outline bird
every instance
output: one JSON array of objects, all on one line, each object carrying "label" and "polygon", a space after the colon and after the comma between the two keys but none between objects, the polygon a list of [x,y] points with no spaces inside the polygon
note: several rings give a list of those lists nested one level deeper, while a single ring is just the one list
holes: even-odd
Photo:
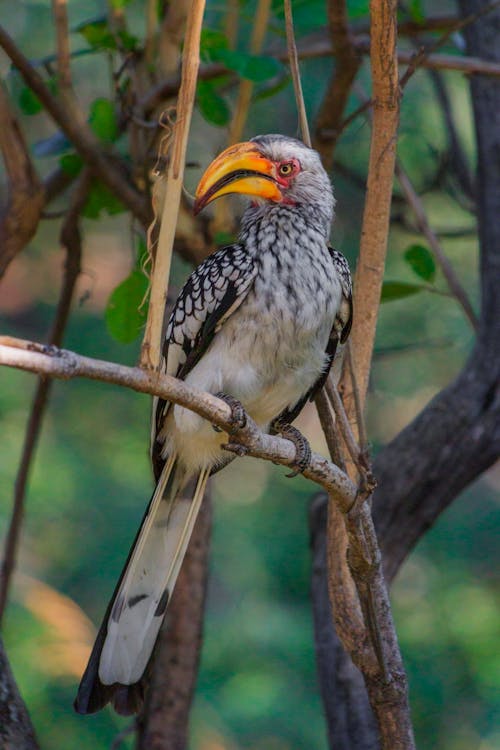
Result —
[{"label": "bird", "polygon": [[[350,268],[344,256],[328,244],[335,206],[331,182],[316,151],[296,139],[277,134],[261,135],[226,148],[207,168],[198,185],[193,209],[196,214],[222,195],[239,194],[250,199],[243,213],[237,241],[213,252],[191,274],[178,296],[165,329],[161,370],[228,401],[235,425],[242,426],[247,413],[262,430],[285,436],[296,444],[296,473],[305,469],[311,456],[308,443],[291,423],[324,384],[336,353],[349,335],[353,312]],[[128,714],[139,711],[143,700],[144,676],[189,542],[209,476],[227,465],[235,456],[224,449],[224,435],[196,413],[157,397],[153,405],[151,455],[156,481],[156,487],[103,620],[74,703],[79,714],[93,713],[111,701],[117,713]]]}]

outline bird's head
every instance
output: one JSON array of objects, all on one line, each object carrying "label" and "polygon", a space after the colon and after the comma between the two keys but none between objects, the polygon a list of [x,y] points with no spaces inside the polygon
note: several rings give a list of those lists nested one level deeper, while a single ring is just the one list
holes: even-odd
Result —
[{"label": "bird's head", "polygon": [[202,177],[196,190],[194,212],[198,213],[210,202],[224,195],[239,193],[251,197],[253,201],[294,206],[303,205],[321,207],[322,213],[332,218],[334,202],[330,181],[322,165],[318,153],[297,140],[280,135],[260,135],[249,141],[233,145],[222,152],[209,166]]}]

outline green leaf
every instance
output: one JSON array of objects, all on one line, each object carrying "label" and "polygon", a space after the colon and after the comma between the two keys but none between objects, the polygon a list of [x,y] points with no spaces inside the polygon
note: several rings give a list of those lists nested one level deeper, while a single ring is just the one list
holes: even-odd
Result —
[{"label": "green leaf", "polygon": [[362,18],[367,18],[369,15],[369,0],[350,0],[348,7],[348,16],[350,20],[356,20]]},{"label": "green leaf", "polygon": [[273,85],[264,87],[254,95],[253,100],[256,101],[262,100],[268,98],[270,98],[279,93],[283,90],[289,85],[291,81],[291,76],[285,75],[279,82]]},{"label": "green leaf", "polygon": [[113,215],[125,212],[125,208],[119,199],[100,181],[93,180],[86,203],[81,215],[87,218],[98,219],[103,211],[107,212],[109,215]]},{"label": "green leaf", "polygon": [[209,122],[219,126],[224,126],[228,124],[230,120],[231,114],[229,107],[225,99],[218,94],[213,84],[208,81],[199,81],[197,85],[197,96],[196,100],[199,109],[204,118]]},{"label": "green leaf", "polygon": [[421,22],[425,19],[425,14],[422,5],[422,0],[410,0],[408,7],[409,12],[412,19],[417,22]]},{"label": "green leaf", "polygon": [[436,266],[434,258],[430,250],[425,246],[417,244],[413,244],[405,251],[404,256],[405,261],[409,264],[412,269],[419,277],[428,282],[433,282],[436,274]]},{"label": "green leaf", "polygon": [[130,52],[134,51],[138,48],[139,44],[139,39],[125,30],[118,31],[118,36],[121,42],[123,49]]},{"label": "green leaf", "polygon": [[108,26],[107,22],[105,18],[98,18],[90,21],[86,21],[78,25],[74,30],[82,35],[89,45],[95,49],[103,49],[116,50],[116,41]]},{"label": "green leaf", "polygon": [[200,57],[205,62],[210,62],[217,61],[217,53],[221,50],[227,50],[229,46],[227,38],[223,32],[210,29],[202,29],[201,33],[200,48]]},{"label": "green leaf", "polygon": [[115,288],[110,296],[105,313],[106,324],[111,336],[121,343],[130,343],[136,339],[146,321],[146,306],[141,307],[148,289],[148,279],[140,270],[133,270],[129,276]]},{"label": "green leaf", "polygon": [[89,123],[92,130],[99,139],[105,142],[113,142],[118,137],[118,126],[114,106],[111,101],[103,98],[100,98],[93,101],[90,108]]},{"label": "green leaf", "polygon": [[217,231],[214,235],[213,240],[216,246],[220,247],[234,243],[237,237],[232,233],[225,231]]},{"label": "green leaf", "polygon": [[392,281],[384,281],[382,286],[381,303],[383,303],[400,299],[416,294],[426,289],[426,286],[406,282]]},{"label": "green leaf", "polygon": [[43,107],[40,101],[31,89],[27,87],[23,87],[20,92],[18,100],[18,103],[21,110],[25,115],[33,115],[42,111]]},{"label": "green leaf", "polygon": [[83,160],[78,154],[74,153],[69,153],[61,156],[59,160],[59,164],[62,170],[67,174],[72,177],[76,177],[80,172],[83,166]]},{"label": "green leaf", "polygon": [[[31,116],[36,114],[42,111],[43,106],[36,94],[28,87],[22,86],[19,92],[18,101],[19,106],[23,114]],[[45,80],[47,87],[53,95],[57,93],[57,84],[55,79],[52,77]]]},{"label": "green leaf", "polygon": [[220,49],[213,57],[217,61],[222,62],[227,68],[236,72],[243,78],[256,82],[261,82],[274,77],[282,70],[282,66],[280,62],[274,58],[268,57],[251,55],[226,49]]}]

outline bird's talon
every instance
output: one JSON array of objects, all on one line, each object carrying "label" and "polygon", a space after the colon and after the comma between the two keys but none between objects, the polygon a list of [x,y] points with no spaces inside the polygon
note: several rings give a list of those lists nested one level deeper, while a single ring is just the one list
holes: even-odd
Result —
[{"label": "bird's talon", "polygon": [[248,455],[248,449],[246,446],[236,443],[229,443],[221,445],[222,448],[231,452],[241,457]]},{"label": "bird's talon", "polygon": [[231,408],[231,424],[235,430],[241,429],[245,427],[247,422],[246,413],[240,401],[229,395],[223,392],[219,392],[214,395],[225,402]]},{"label": "bird's talon", "polygon": [[308,441],[305,437],[298,429],[291,425],[277,423],[272,427],[283,437],[289,440],[294,444],[296,451],[296,455],[294,463],[292,467],[293,471],[285,476],[288,478],[293,478],[302,473],[308,468],[311,462],[312,452]]}]

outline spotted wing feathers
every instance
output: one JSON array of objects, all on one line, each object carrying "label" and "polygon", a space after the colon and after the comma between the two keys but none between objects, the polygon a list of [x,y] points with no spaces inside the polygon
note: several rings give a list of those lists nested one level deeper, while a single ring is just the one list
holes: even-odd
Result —
[{"label": "spotted wing feathers", "polygon": [[[221,248],[211,255],[193,271],[181,291],[171,314],[166,328],[164,350],[164,371],[168,374],[184,379],[191,369],[195,366],[210,344],[214,336],[228,318],[239,306],[245,298],[253,283],[256,274],[256,270],[253,259],[242,244],[235,244]],[[151,455],[156,476],[159,476],[164,460],[161,456],[161,447],[156,441],[157,436],[161,431],[170,403],[160,399],[154,399],[151,442]]]}]

